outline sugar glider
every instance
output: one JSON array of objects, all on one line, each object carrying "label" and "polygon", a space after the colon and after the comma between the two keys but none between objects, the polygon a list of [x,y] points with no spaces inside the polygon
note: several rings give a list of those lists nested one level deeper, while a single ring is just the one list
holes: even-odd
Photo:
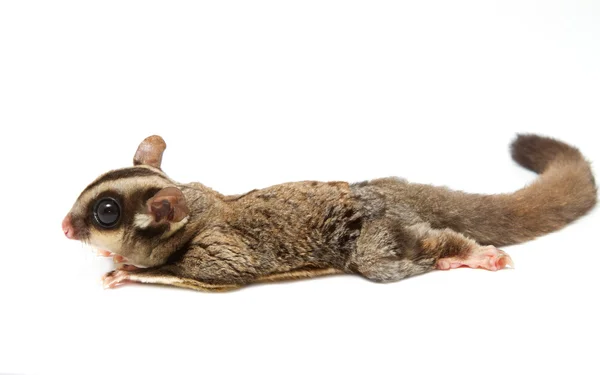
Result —
[{"label": "sugar glider", "polygon": [[519,135],[511,145],[512,156],[518,164],[540,174],[533,183],[511,194],[479,195],[422,184],[410,183],[400,178],[385,178],[356,183],[307,181],[286,183],[233,196],[223,195],[199,183],[177,183],[161,170],[161,161],[166,145],[160,136],[150,136],[139,145],[131,167],[111,171],[102,175],[85,188],[62,223],[62,229],[68,238],[82,241],[102,250],[102,254],[114,257],[117,269],[103,276],[104,287],[109,288],[128,282],[165,284],[205,291],[224,291],[259,282],[311,277],[339,273],[356,274],[377,282],[392,282],[430,271],[467,267],[496,271],[512,264],[511,258],[496,246],[516,244],[559,229],[588,212],[597,202],[597,190],[590,165],[576,148],[554,139],[533,135]]}]

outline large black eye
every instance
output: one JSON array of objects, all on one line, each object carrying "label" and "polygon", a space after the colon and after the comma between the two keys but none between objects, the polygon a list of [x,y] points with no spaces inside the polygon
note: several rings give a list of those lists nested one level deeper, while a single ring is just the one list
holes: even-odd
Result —
[{"label": "large black eye", "polygon": [[120,216],[120,207],[118,203],[115,199],[111,198],[103,198],[96,203],[94,207],[94,217],[98,224],[103,227],[109,228],[117,224]]}]

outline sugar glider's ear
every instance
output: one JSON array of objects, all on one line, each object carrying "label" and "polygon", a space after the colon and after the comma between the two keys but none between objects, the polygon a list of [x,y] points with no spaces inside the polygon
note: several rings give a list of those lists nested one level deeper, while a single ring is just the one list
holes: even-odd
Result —
[{"label": "sugar glider's ear", "polygon": [[160,169],[162,160],[162,155],[166,148],[166,144],[162,137],[156,135],[152,135],[143,140],[138,147],[137,151],[134,157],[133,165],[141,165],[139,164],[148,165]]},{"label": "sugar glider's ear", "polygon": [[179,222],[189,215],[189,210],[184,196],[180,190],[176,187],[168,187],[162,189],[146,202],[148,211],[153,216],[155,223],[167,222]]}]

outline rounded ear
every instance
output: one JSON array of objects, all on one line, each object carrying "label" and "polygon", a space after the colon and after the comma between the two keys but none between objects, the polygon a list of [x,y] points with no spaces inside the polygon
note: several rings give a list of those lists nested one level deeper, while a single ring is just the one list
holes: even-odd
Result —
[{"label": "rounded ear", "polygon": [[189,210],[183,193],[176,187],[167,187],[159,191],[151,198],[146,203],[148,211],[154,218],[154,222],[159,223],[164,221],[173,222],[179,222],[189,215]]},{"label": "rounded ear", "polygon": [[166,144],[162,137],[157,135],[153,135],[148,137],[142,141],[138,147],[137,151],[134,156],[133,164],[136,165],[141,165],[139,164],[148,165],[160,169],[162,160],[162,155],[166,148]]}]

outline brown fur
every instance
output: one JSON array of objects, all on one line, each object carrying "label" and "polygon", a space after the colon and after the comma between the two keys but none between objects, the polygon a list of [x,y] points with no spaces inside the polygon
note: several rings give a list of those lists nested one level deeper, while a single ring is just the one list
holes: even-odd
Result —
[{"label": "brown fur", "polygon": [[[325,183],[310,181],[283,184],[234,196],[224,196],[198,183],[178,184],[168,178],[159,168],[164,142],[156,137],[141,145],[136,154],[136,162],[150,160],[150,165],[110,172],[91,184],[76,202],[70,214],[83,240],[98,246],[111,245],[108,250],[126,257],[134,264],[148,268],[132,271],[117,270],[119,279],[173,285],[201,290],[228,290],[246,284],[343,272],[360,274],[374,281],[389,282],[432,270],[440,258],[465,258],[480,245],[504,245],[522,242],[559,229],[589,211],[596,204],[597,191],[590,167],[578,150],[557,140],[531,135],[520,135],[512,145],[512,157],[523,166],[542,174],[532,184],[511,194],[485,195],[471,194],[423,184],[412,184],[398,178],[385,178],[350,185],[344,182]],[[98,198],[107,194],[117,194],[124,207],[122,222],[115,229],[101,230],[90,223],[89,208]],[[173,196],[173,189],[178,189],[184,198],[172,202],[187,202],[187,206],[178,208],[189,216],[175,215],[167,200],[162,201],[160,220],[154,221],[146,203],[155,194],[166,187]],[[149,220],[140,228],[133,218],[137,216]],[[164,217],[179,220],[164,223]]]}]

